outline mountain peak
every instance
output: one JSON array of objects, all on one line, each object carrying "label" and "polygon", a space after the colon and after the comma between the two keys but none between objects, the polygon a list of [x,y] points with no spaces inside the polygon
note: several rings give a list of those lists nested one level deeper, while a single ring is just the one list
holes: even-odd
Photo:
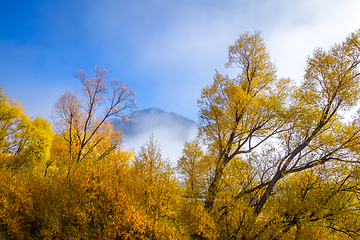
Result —
[{"label": "mountain peak", "polygon": [[151,107],[153,108],[142,110],[145,111],[149,111],[151,113],[159,114],[160,113],[164,113],[166,112],[156,107]]},{"label": "mountain peak", "polygon": [[[139,129],[140,125],[146,124],[148,128],[152,128],[156,126],[162,126],[166,125],[170,126],[175,124],[176,125],[180,125],[189,127],[196,126],[195,122],[182,116],[172,112],[170,113],[160,109],[156,107],[152,107],[152,108],[136,111],[126,116],[129,121],[125,121],[120,119],[111,119],[116,129],[122,130],[125,135],[128,133],[126,129],[132,129],[134,130]],[[129,131],[132,132],[134,131]]]}]

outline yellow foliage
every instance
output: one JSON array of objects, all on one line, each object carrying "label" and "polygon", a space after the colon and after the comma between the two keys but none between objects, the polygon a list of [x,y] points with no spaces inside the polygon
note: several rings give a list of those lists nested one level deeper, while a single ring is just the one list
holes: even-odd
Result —
[{"label": "yellow foliage", "polygon": [[[200,137],[185,144],[176,169],[184,182],[180,184],[170,163],[162,158],[160,147],[152,135],[137,154],[121,150],[122,132],[114,130],[108,118],[112,116],[124,117],[124,110],[138,107],[132,89],[112,78],[109,85],[105,82],[106,70],[94,67],[95,78],[89,78],[83,70],[74,74],[82,82],[81,97],[66,91],[59,99],[54,108],[56,135],[48,122],[40,118],[31,119],[24,112],[20,104],[8,97],[0,86],[0,239],[265,239],[357,239],[360,235],[359,195],[360,111],[350,119],[344,119],[344,113],[357,104],[359,99],[360,29],[348,36],[343,43],[332,46],[328,51],[317,48],[308,60],[303,82],[298,87],[288,78],[278,79],[264,42],[259,33],[241,35],[229,49],[229,58],[226,67],[235,66],[241,70],[235,79],[216,72],[213,83],[203,89],[199,103]],[[103,116],[98,118],[95,112],[107,102]],[[198,198],[206,196],[205,203]]]}]

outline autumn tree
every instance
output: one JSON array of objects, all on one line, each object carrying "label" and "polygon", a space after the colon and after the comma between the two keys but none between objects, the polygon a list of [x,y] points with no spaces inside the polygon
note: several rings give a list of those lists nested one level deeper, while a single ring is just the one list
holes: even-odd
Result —
[{"label": "autumn tree", "polygon": [[27,170],[35,168],[42,169],[42,174],[45,174],[46,169],[50,166],[50,151],[53,135],[50,125],[47,121],[39,117],[32,119],[25,114],[21,105],[13,99],[10,99],[4,92],[4,90],[1,86],[0,97],[0,159],[1,163],[0,166],[6,169],[20,169]]},{"label": "autumn tree", "polygon": [[210,146],[216,154],[216,166],[215,175],[208,190],[206,202],[207,208],[212,208],[219,188],[220,181],[226,166],[236,155],[248,153],[258,147],[264,142],[281,131],[285,121],[281,117],[283,113],[283,105],[288,93],[285,89],[290,80],[285,79],[277,80],[275,68],[266,50],[265,45],[259,33],[252,34],[246,33],[239,38],[234,45],[229,47],[229,60],[226,66],[236,66],[242,69],[235,80],[216,72],[213,83],[202,90],[201,98],[198,102],[200,110],[200,131],[209,143]]},{"label": "autumn tree", "polygon": [[181,156],[178,161],[177,166],[177,171],[179,174],[179,176],[186,188],[186,195],[192,199],[195,199],[204,197],[205,191],[208,186],[209,182],[209,177],[211,176],[213,168],[213,164],[210,164],[207,154],[204,154],[203,147],[199,138],[196,138],[191,141],[185,142],[183,151]]},{"label": "autumn tree", "polygon": [[[113,116],[124,118],[125,114],[124,111],[128,109],[132,111],[133,109],[139,107],[134,97],[135,92],[126,85],[121,83],[115,79],[106,80],[107,71],[98,67],[93,67],[94,78],[89,78],[85,71],[81,70],[74,73],[74,76],[80,80],[82,84],[80,92],[82,96],[81,98],[69,91],[64,93],[55,104],[53,117],[54,117],[57,131],[65,140],[68,144],[69,159],[79,163],[83,161],[90,154],[94,153],[94,149],[98,149],[98,155],[92,159],[98,159],[106,155],[110,151],[119,146],[122,138],[121,132],[113,130],[108,119]],[[95,115],[100,109],[104,109],[104,113],[100,116]],[[104,143],[107,138],[106,145]]]},{"label": "autumn tree", "polygon": [[147,217],[147,230],[142,237],[142,239],[176,239],[178,235],[175,225],[176,213],[176,206],[180,197],[180,193],[174,173],[174,170],[169,161],[163,158],[161,152],[160,147],[154,138],[154,135],[151,135],[149,140],[142,146],[140,151],[135,157],[133,165],[134,176],[136,184],[133,187],[136,198]]},{"label": "autumn tree", "polygon": [[313,168],[319,165],[328,164],[335,162],[356,162],[360,134],[358,114],[349,121],[343,121],[343,114],[356,105],[359,97],[359,86],[360,30],[350,34],[342,44],[336,44],[327,51],[320,49],[315,50],[312,57],[308,58],[304,79],[300,87],[295,88],[291,96],[288,108],[288,117],[290,121],[286,125],[286,129],[278,137],[282,151],[276,162],[276,172],[265,182],[266,190],[255,209],[256,214],[260,212],[276,183],[283,177],[289,174]]},{"label": "autumn tree", "polygon": [[182,178],[186,185],[187,195],[192,199],[200,197],[201,183],[203,179],[201,169],[201,160],[203,156],[203,152],[201,149],[198,138],[195,140],[190,142],[186,142],[181,156],[177,164],[177,169]]},{"label": "autumn tree", "polygon": [[[234,200],[248,199],[255,215],[259,216],[271,195],[276,193],[275,187],[280,180],[297,173],[324,165],[329,166],[340,163],[349,164],[355,168],[358,163],[359,135],[359,114],[350,119],[344,120],[344,114],[357,104],[359,96],[360,29],[348,36],[342,44],[336,44],[328,50],[316,49],[312,56],[308,58],[303,82],[298,87],[288,79],[277,79],[275,67],[271,62],[260,33],[250,34],[245,32],[229,49],[229,60],[225,66],[237,66],[241,70],[236,78],[230,78],[216,72],[213,83],[203,89],[199,102],[200,114],[200,130],[210,149],[216,153],[216,165],[215,174],[207,191],[206,204],[207,209],[213,209],[215,201],[221,190],[221,183],[230,163],[239,156],[248,165],[252,166],[252,176],[246,184],[241,185],[233,196]],[[333,177],[340,178],[341,173],[333,173]]]},{"label": "autumn tree", "polygon": [[[274,237],[281,236],[286,236],[287,238],[306,239],[337,239],[358,239],[360,235],[359,212],[358,213],[359,203],[358,197],[359,191],[358,185],[359,181],[358,175],[360,170],[341,164],[335,164],[331,166],[323,165],[315,169],[310,169],[291,175],[278,184],[277,189],[277,193],[271,201],[273,214],[271,218],[278,219],[276,228],[277,230],[272,232]],[[275,225],[267,224],[266,227],[270,230]],[[343,177],[334,179],[334,173]]]},{"label": "autumn tree", "polygon": [[[1,86],[0,97],[0,199],[0,238],[9,239],[20,239],[29,238],[29,235],[36,235],[41,225],[42,221],[37,218],[39,205],[34,201],[35,197],[32,193],[33,188],[42,189],[42,182],[48,174],[51,167],[50,151],[54,134],[50,127],[50,123],[43,119],[38,117],[34,119],[30,118],[24,113],[23,108],[20,104],[6,95],[3,88]],[[41,179],[40,184],[36,179]]]},{"label": "autumn tree", "polygon": [[13,158],[24,150],[26,143],[28,139],[27,134],[27,130],[29,129],[30,121],[29,117],[24,113],[23,108],[15,99],[10,99],[7,94],[5,94],[4,88],[0,86],[0,151],[1,167],[5,167],[7,168],[14,164]]}]

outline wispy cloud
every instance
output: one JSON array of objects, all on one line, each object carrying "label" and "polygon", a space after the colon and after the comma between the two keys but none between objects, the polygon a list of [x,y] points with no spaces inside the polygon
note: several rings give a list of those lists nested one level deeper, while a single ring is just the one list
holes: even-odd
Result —
[{"label": "wispy cloud", "polygon": [[279,73],[279,77],[289,77],[298,81],[302,80],[306,63],[307,56],[310,56],[315,48],[320,47],[327,49],[332,45],[336,43],[341,43],[349,33],[354,31],[360,27],[360,16],[357,9],[360,9],[360,2],[351,0],[340,1],[334,0],[328,1],[322,0],[312,1],[309,0],[305,1],[298,1],[296,4],[288,6],[287,11],[283,11],[280,16],[280,20],[274,28],[266,34],[267,45],[271,55],[275,60]]},{"label": "wispy cloud", "polygon": [[150,109],[152,110],[140,111],[129,116],[129,122],[127,122],[123,125],[116,121],[115,126],[120,127],[120,129],[124,129],[124,142],[123,149],[133,149],[135,153],[139,152],[141,146],[148,140],[150,135],[154,133],[154,138],[159,142],[164,159],[169,158],[172,163],[175,164],[180,156],[185,142],[194,138],[197,134],[197,128],[196,123],[175,114],[168,113],[164,112],[159,109]]}]

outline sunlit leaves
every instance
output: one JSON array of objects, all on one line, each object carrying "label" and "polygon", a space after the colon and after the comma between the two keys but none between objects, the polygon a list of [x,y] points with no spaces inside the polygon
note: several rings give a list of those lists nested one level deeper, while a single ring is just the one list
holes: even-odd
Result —
[{"label": "sunlit leaves", "polygon": [[318,97],[317,105],[322,109],[329,108],[332,104],[332,108],[336,108],[340,103],[342,109],[346,109],[357,103],[359,91],[359,69],[358,71],[359,60],[360,30],[348,36],[346,40],[341,44],[336,44],[327,52],[321,49],[316,49],[313,54],[313,57],[308,59],[308,67],[306,68],[306,72],[304,86],[310,91],[314,92]]},{"label": "sunlit leaves", "polygon": [[[277,238],[294,232],[294,219],[283,219],[278,209],[271,213],[271,196],[279,194],[279,198],[285,196],[283,192],[279,193],[278,184],[289,179],[303,176],[302,171],[317,170],[326,167],[331,169],[326,179],[321,177],[321,184],[317,198],[322,194],[320,189],[328,190],[335,187],[340,183],[332,180],[345,178],[349,174],[345,171],[347,164],[359,164],[360,134],[357,114],[351,119],[343,116],[358,103],[359,96],[360,30],[348,35],[343,43],[332,46],[328,51],[317,49],[308,59],[303,82],[298,87],[289,79],[277,79],[274,66],[271,62],[263,41],[259,33],[252,34],[244,33],[229,49],[229,60],[226,66],[237,66],[240,70],[238,76],[233,79],[216,72],[213,83],[203,89],[199,103],[199,113],[200,131],[209,149],[214,155],[216,169],[207,193],[206,207],[209,209],[220,208],[219,222],[225,221],[223,231],[229,233],[229,229],[242,228],[247,229],[248,235],[241,235],[239,229],[235,232],[231,232],[231,236],[265,239]],[[245,226],[240,216],[225,223],[241,201],[249,204],[259,222]],[[336,225],[325,225],[326,221],[319,221],[307,233],[295,235],[299,238],[324,238],[336,230]],[[344,201],[344,214],[350,214],[352,206],[345,205],[351,202],[342,195],[342,191],[335,195]],[[310,229],[310,218],[302,218],[303,228]],[[324,207],[332,214],[337,214],[336,209],[328,206],[326,201]],[[301,209],[301,200],[298,205],[290,201],[289,205]],[[316,200],[308,203],[310,208],[316,206]],[[259,228],[259,232],[250,235],[254,228]],[[352,171],[357,165],[350,165],[348,171]],[[278,227],[276,231],[270,231],[272,225]],[[321,235],[313,234],[317,230],[321,231]],[[345,231],[342,225],[338,232]],[[274,218],[268,218],[269,214],[274,214]],[[293,188],[288,194],[294,194]],[[216,197],[222,200],[216,203]],[[258,225],[262,220],[263,224]]]},{"label": "sunlit leaves", "polygon": [[227,66],[237,66],[241,71],[236,79],[231,79],[216,72],[213,84],[204,88],[200,99],[198,103],[200,110],[199,119],[200,125],[200,131],[211,147],[217,149],[218,153],[216,157],[216,166],[215,176],[210,186],[207,202],[207,206],[212,207],[224,168],[233,158],[239,154],[249,153],[255,149],[271,137],[278,133],[286,122],[284,105],[292,87],[288,79],[277,80],[276,71],[265,48],[265,44],[259,33],[252,34],[244,33],[229,49],[229,59]]},{"label": "sunlit leaves", "polygon": [[134,160],[134,180],[138,183],[134,186],[135,190],[134,192],[136,200],[140,203],[141,208],[147,215],[149,223],[147,232],[144,234],[144,238],[155,239],[174,239],[176,235],[176,229],[173,224],[174,224],[176,213],[175,208],[176,204],[180,199],[180,192],[174,175],[174,171],[169,162],[163,159],[161,153],[160,149],[152,134],[149,141],[141,147],[141,150]]},{"label": "sunlit leaves", "polygon": [[208,185],[208,177],[210,174],[211,165],[206,157],[201,147],[200,141],[198,138],[191,141],[185,143],[183,151],[177,165],[177,170],[182,180],[186,187],[186,196],[193,200],[202,197],[204,197],[205,191]]},{"label": "sunlit leaves", "polygon": [[11,155],[17,155],[22,151],[27,140],[27,131],[29,127],[30,121],[27,115],[23,111],[23,109],[21,105],[13,99],[9,99],[9,98],[5,93],[3,87],[0,87],[0,158],[2,158],[2,164],[3,166],[5,158]]}]

